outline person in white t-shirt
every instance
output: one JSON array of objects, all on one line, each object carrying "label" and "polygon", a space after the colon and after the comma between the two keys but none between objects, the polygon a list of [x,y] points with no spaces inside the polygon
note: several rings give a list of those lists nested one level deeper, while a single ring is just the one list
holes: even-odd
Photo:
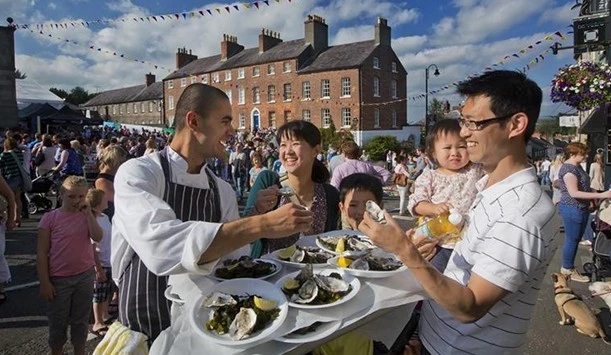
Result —
[{"label": "person in white t-shirt", "polygon": [[541,163],[541,185],[546,186],[550,185],[550,170],[551,162],[547,156],[546,156]]},{"label": "person in white t-shirt", "polygon": [[387,212],[387,224],[379,224],[366,214],[359,227],[377,245],[399,257],[428,294],[430,300],[424,302],[420,319],[419,334],[422,344],[410,344],[405,353],[422,350],[422,354],[521,354],[540,287],[558,244],[559,219],[552,202],[538,183],[535,169],[529,166],[525,150],[526,143],[534,131],[542,100],[542,90],[522,73],[511,71],[490,71],[459,84],[458,92],[467,97],[462,111],[461,136],[466,140],[470,161],[482,164],[487,175],[477,182],[478,193],[471,208],[461,242],[457,243],[443,274],[436,270],[423,256],[422,248],[417,248],[418,244],[427,244],[423,239],[412,242],[411,231],[406,234]]}]

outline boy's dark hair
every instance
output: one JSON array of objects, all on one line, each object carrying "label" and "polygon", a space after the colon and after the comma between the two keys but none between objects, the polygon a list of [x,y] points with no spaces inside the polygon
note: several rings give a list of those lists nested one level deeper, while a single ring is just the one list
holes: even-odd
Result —
[{"label": "boy's dark hair", "polygon": [[372,175],[364,173],[355,173],[350,175],[349,175],[342,179],[339,186],[340,200],[343,203],[348,192],[355,190],[358,191],[369,191],[374,195],[376,203],[380,204],[383,199],[383,187],[381,181],[376,177]]},{"label": "boy's dark hair", "polygon": [[[490,98],[490,109],[497,118],[522,112],[528,117],[528,124],[525,131],[524,136],[525,141],[528,141],[534,132],[539,115],[542,101],[542,91],[538,85],[524,74],[516,71],[501,70],[487,72],[481,75],[463,82],[458,85],[457,92],[467,97],[474,96],[486,96]],[[505,125],[506,121],[500,123]]]},{"label": "boy's dark hair", "polygon": [[449,118],[447,119],[442,119],[436,122],[433,126],[428,133],[426,140],[426,150],[425,152],[429,158],[429,159],[434,160],[435,142],[439,136],[449,134],[455,134],[460,135],[461,126],[458,120]]}]

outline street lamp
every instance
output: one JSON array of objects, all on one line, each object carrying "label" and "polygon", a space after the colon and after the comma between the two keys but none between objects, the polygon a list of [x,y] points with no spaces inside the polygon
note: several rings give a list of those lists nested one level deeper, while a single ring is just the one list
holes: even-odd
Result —
[{"label": "street lamp", "polygon": [[431,68],[435,68],[433,75],[437,76],[441,75],[440,74],[439,70],[436,64],[430,64],[425,70],[425,128],[424,133],[425,131],[425,138],[428,134],[429,126],[428,105],[428,87],[429,71]]}]

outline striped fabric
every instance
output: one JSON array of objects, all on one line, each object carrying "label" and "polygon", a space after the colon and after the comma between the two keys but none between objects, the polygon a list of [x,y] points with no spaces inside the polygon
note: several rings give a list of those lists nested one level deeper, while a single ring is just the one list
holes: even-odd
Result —
[{"label": "striped fabric", "polygon": [[526,334],[542,280],[557,248],[560,223],[553,204],[548,196],[540,188],[534,170],[529,167],[482,191],[487,181],[487,176],[478,182],[478,194],[469,214],[469,225],[462,242],[458,243],[443,274],[466,286],[471,276],[475,274],[508,291],[508,295],[492,307],[486,315],[472,324],[463,324],[454,318],[440,306],[431,300],[424,303],[420,325],[420,336],[426,348],[433,354],[519,354],[523,352],[520,348],[526,340]]},{"label": "striped fabric", "polygon": [[[170,312],[171,302],[164,297],[164,292],[167,287],[168,276],[159,277],[149,271],[136,253],[121,277],[119,281],[119,322],[131,329],[147,335],[149,348],[161,332],[170,326]],[[200,189],[178,184],[171,181],[171,173],[166,151],[164,151],[159,155],[165,178],[165,186],[163,200],[167,202],[175,212],[177,217],[183,221],[194,221],[219,222],[221,218],[220,198],[215,178],[210,170],[206,168],[206,172],[211,189]]]},{"label": "striped fabric", "polygon": [[18,150],[12,151],[18,156],[19,162],[16,161],[10,151],[0,153],[0,172],[6,180],[16,177],[20,177],[19,164],[23,164],[24,155],[22,151]]}]

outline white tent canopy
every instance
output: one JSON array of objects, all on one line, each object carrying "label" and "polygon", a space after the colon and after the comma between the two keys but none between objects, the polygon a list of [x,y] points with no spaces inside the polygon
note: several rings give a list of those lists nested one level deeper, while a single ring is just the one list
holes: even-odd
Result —
[{"label": "white tent canopy", "polygon": [[21,109],[33,103],[48,103],[53,106],[60,104],[63,106],[64,101],[58,96],[43,87],[33,79],[28,78],[24,79],[16,79],[16,95],[18,108]]}]

